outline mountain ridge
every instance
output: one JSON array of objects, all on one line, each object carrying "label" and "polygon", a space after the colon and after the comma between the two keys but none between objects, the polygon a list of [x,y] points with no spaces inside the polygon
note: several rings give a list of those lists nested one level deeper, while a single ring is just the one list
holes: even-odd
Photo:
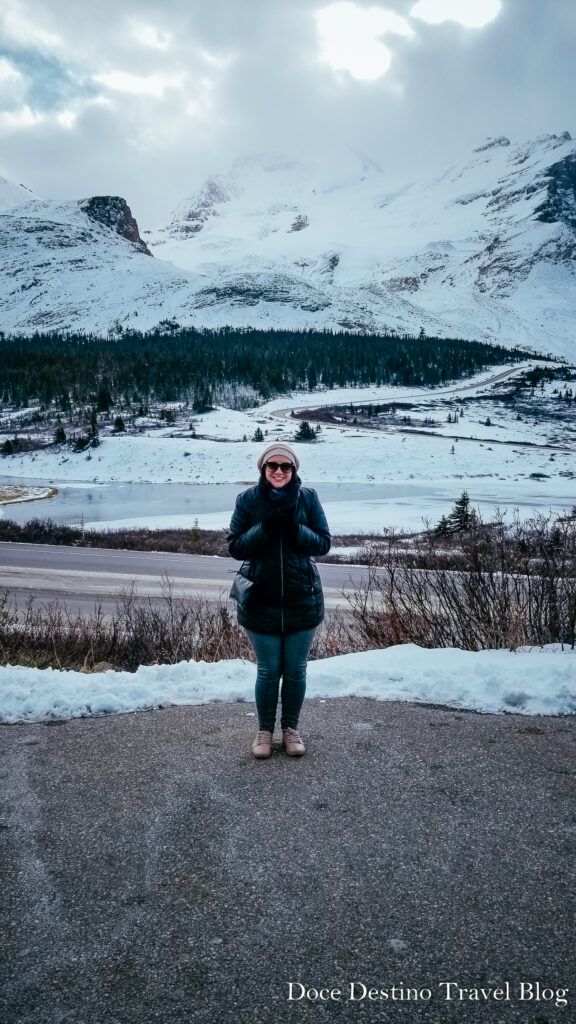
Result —
[{"label": "mountain ridge", "polygon": [[131,326],[146,330],[169,318],[183,325],[353,329],[458,336],[522,346],[573,357],[572,325],[576,311],[576,147],[568,131],[518,144],[501,135],[487,140],[441,174],[391,188],[385,172],[363,155],[349,152],[321,163],[271,153],[240,157],[226,174],[213,175],[191,195],[180,202],[164,227],[140,232],[125,199],[98,196],[81,202],[43,201],[21,187],[0,179],[0,241],[6,266],[0,291],[0,326],[18,333],[36,329],[112,331]]}]

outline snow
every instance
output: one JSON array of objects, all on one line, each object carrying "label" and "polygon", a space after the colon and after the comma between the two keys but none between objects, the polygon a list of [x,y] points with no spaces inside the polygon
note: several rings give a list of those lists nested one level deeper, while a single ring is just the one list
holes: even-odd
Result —
[{"label": "snow", "polygon": [[28,202],[39,199],[32,192],[22,185],[17,185],[0,175],[0,214],[11,212],[25,208]]},{"label": "snow", "polygon": [[0,301],[3,329],[17,333],[52,329],[106,332],[121,325],[147,330],[170,318],[183,325],[247,327],[392,330],[417,334],[422,327],[431,335],[477,338],[570,357],[576,301],[575,277],[569,254],[573,246],[573,229],[561,222],[539,222],[537,208],[547,197],[549,167],[574,154],[574,142],[565,134],[543,136],[526,144],[497,147],[471,154],[436,179],[411,182],[397,189],[382,172],[352,152],[329,154],[321,164],[268,155],[239,159],[228,174],[212,177],[198,194],[182,201],[169,224],[150,231],[141,223],[142,235],[156,258],[147,256],[110,230],[90,220],[77,203],[41,200],[12,183],[0,180],[0,198],[6,255]]},{"label": "snow", "polygon": [[[322,498],[333,533],[382,530],[383,526],[419,530],[426,515],[435,523],[448,511],[465,488],[486,519],[498,508],[513,510],[517,506],[525,517],[536,508],[560,513],[573,505],[576,470],[576,424],[531,418],[518,421],[514,409],[494,401],[491,382],[494,376],[519,374],[526,365],[495,367],[461,383],[436,389],[379,387],[351,388],[283,396],[245,413],[221,408],[195,418],[196,439],[179,429],[145,427],[141,434],[105,436],[89,458],[64,448],[6,457],[0,464],[10,483],[46,481],[57,487],[69,484],[97,485],[118,482],[149,482],[153,488],[167,483],[212,484],[237,484],[239,491],[257,479],[256,463],[264,445],[250,440],[258,426],[265,432],[265,445],[278,438],[290,443],[300,458],[302,483],[317,486],[339,484],[343,490],[336,500]],[[292,442],[298,421],[290,416],[290,410],[346,403],[387,403],[404,401],[413,402],[412,419],[435,418],[436,426],[416,434],[399,423],[379,433],[348,424],[323,424],[317,443]],[[185,515],[175,510],[151,517],[143,502],[142,511],[132,508],[121,517],[93,522],[85,515],[85,527],[189,527],[196,517],[201,528],[216,529],[228,527],[233,506],[197,514],[191,504]],[[457,423],[447,423],[447,416],[464,396],[478,396]],[[534,403],[536,417],[539,402],[550,397],[555,384],[547,384]],[[33,513],[42,516],[50,509],[37,505]]]},{"label": "snow", "polygon": [[[89,460],[66,450],[6,457],[3,464],[15,478],[31,478],[86,487],[117,481],[149,481],[152,486],[164,486],[169,480],[202,483],[238,483],[238,490],[256,480],[256,461],[264,445],[241,439],[252,436],[257,425],[267,432],[266,443],[276,438],[290,440],[297,425],[289,410],[341,403],[412,401],[417,407],[410,415],[431,415],[440,421],[429,435],[390,430],[378,434],[347,425],[323,425],[319,443],[293,444],[300,457],[303,482],[342,483],[347,488],[346,500],[324,502],[332,532],[353,532],[392,526],[420,528],[425,513],[437,520],[466,487],[472,500],[519,508],[528,515],[534,506],[560,509],[574,503],[576,456],[572,428],[563,421],[560,442],[550,448],[550,422],[517,422],[515,415],[491,399],[491,380],[496,374],[521,372],[522,366],[494,368],[460,384],[438,389],[356,388],[285,396],[245,413],[219,408],[196,419],[196,431],[206,437],[170,436],[170,429],[105,438]],[[576,713],[576,660],[573,652],[554,646],[533,650],[468,652],[457,650],[424,650],[411,644],[350,655],[310,663],[308,695],[324,699],[346,696],[426,702],[482,712],[559,715]],[[11,666],[0,668],[0,721],[11,723],[108,714],[214,701],[252,701],[255,670],[252,664],[239,661],[142,666],[134,673],[109,671],[91,674]],[[140,516],[105,525],[179,525],[189,529],[195,517],[193,512],[185,515]],[[363,489],[385,483],[403,488],[402,495],[385,499],[353,496],[355,483]],[[458,423],[447,423],[446,412],[465,395],[477,395],[481,406],[470,405]],[[197,516],[200,526],[218,528],[228,526],[232,508]],[[552,383],[541,392],[543,402],[551,398]],[[482,423],[489,415],[493,426]],[[539,442],[530,448],[521,442]]]},{"label": "snow", "polygon": [[[575,152],[571,137],[548,135],[519,146],[495,147],[475,153],[433,180],[419,180],[391,192],[384,173],[353,153],[328,154],[324,163],[296,162],[287,157],[264,155],[236,161],[228,174],[209,180],[200,192],[179,203],[169,226],[147,233],[147,242],[156,255],[187,271],[205,275],[208,284],[237,293],[223,300],[208,291],[201,311],[204,323],[310,325],[336,327],[345,317],[369,327],[416,331],[422,326],[431,334],[487,338],[506,344],[521,344],[569,355],[575,295],[573,270],[560,253],[572,235],[560,225],[538,222],[536,209],[546,196],[548,167]],[[259,302],[241,310],[243,290],[274,281],[291,295],[288,301]],[[297,217],[306,227],[292,230]],[[315,298],[320,312],[309,309]]]},{"label": "snow", "polygon": [[[466,652],[456,649],[430,650],[410,644],[346,655],[308,663],[308,697],[327,699],[352,696],[382,700],[399,700],[441,705],[487,713],[512,713],[528,715],[560,715],[576,713],[576,652],[553,645],[535,650]],[[219,701],[253,701],[254,695],[255,665],[238,659],[213,663],[185,662],[174,665],[141,666],[135,673],[108,671],[93,674],[12,666],[0,668],[0,723],[35,722],[148,710],[174,705],[183,706]]]}]

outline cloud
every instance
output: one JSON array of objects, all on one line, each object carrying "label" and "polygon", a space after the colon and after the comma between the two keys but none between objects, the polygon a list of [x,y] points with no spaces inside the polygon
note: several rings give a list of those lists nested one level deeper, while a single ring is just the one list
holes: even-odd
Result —
[{"label": "cloud", "polygon": [[[5,49],[0,61],[18,75],[18,82],[13,76],[11,81],[12,89],[17,88],[22,101],[27,103],[37,113],[44,114],[66,108],[73,102],[84,97],[93,97],[96,91],[89,79],[80,68],[62,61],[55,56],[32,49],[15,48],[10,50]],[[6,108],[6,104],[10,97],[10,93],[5,84],[0,94],[0,110]]]},{"label": "cloud", "polygon": [[353,2],[337,2],[322,8],[316,13],[316,18],[320,42],[320,57],[335,70],[346,70],[355,78],[371,81],[384,75],[390,67],[392,56],[391,50],[380,41],[381,36],[391,33],[410,37],[413,33],[407,21],[393,12],[379,7],[364,8]]},{"label": "cloud", "polygon": [[33,127],[40,124],[45,120],[43,116],[35,113],[27,105],[23,105],[16,110],[0,111],[0,127],[7,129],[17,129]]},{"label": "cloud", "polygon": [[53,48],[59,46],[61,41],[59,34],[41,26],[43,19],[41,9],[33,13],[26,9],[26,5],[15,0],[6,0],[0,12],[0,29],[2,37],[8,44],[13,43],[27,47],[35,46]]},{"label": "cloud", "polygon": [[15,105],[21,105],[25,98],[26,94],[26,83],[24,77],[18,69],[5,58],[0,58],[0,93],[2,106],[4,109],[11,108]]},{"label": "cloud", "polygon": [[466,27],[475,28],[483,27],[494,19],[499,13],[501,9],[501,0],[419,0],[411,9],[410,14],[414,17],[419,18],[432,24],[440,24],[449,20],[456,21]]},{"label": "cloud", "polygon": [[[546,131],[573,130],[571,30],[573,26],[573,1],[502,0],[499,14],[481,31],[464,31],[454,22],[439,28],[440,0],[434,2],[437,24],[431,22],[433,0],[393,0],[328,3],[324,0],[210,0],[102,0],[82,6],[74,0],[1,0],[0,19],[4,49],[0,49],[2,174],[27,184],[39,195],[71,198],[106,192],[124,195],[145,227],[164,218],[183,196],[195,190],[209,173],[226,172],[235,158],[245,153],[279,151],[301,158],[353,148],[377,160],[388,179],[399,183],[438,171],[480,143],[484,136],[505,134],[520,139]],[[343,33],[326,23],[326,10],[350,14]],[[460,24],[472,0],[457,0]],[[321,50],[318,28],[325,28]],[[330,32],[334,51],[327,51]]]},{"label": "cloud", "polygon": [[142,45],[163,51],[170,49],[173,42],[173,38],[172,33],[158,28],[156,26],[139,22],[134,22],[132,28],[132,32],[135,39]]},{"label": "cloud", "polygon": [[147,75],[138,75],[122,71],[112,71],[107,73],[92,76],[94,81],[103,85],[113,91],[141,96],[162,97],[167,90],[174,89],[181,90],[184,86],[187,77],[184,73],[170,74],[163,74],[155,73]]}]

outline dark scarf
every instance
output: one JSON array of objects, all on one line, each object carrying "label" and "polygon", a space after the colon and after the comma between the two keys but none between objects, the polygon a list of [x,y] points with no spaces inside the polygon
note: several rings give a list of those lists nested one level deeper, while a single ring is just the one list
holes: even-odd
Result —
[{"label": "dark scarf", "polygon": [[274,489],[266,479],[263,469],[258,484],[261,502],[265,511],[265,517],[273,517],[296,511],[298,504],[301,481],[298,475],[294,472],[289,483],[281,489]]}]

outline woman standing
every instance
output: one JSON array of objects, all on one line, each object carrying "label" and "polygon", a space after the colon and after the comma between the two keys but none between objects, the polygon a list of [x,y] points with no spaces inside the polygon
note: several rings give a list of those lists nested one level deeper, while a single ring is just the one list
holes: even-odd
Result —
[{"label": "woman standing", "polygon": [[301,756],[306,750],[297,730],[305,693],[307,659],[316,629],[324,617],[323,593],[318,571],[312,557],[325,554],[330,548],[330,535],[324,513],[315,490],[302,487],[298,474],[299,459],[289,446],[280,443],[270,445],[258,459],[259,483],[238,496],[230,527],[228,545],[231,556],[244,561],[238,573],[242,586],[233,586],[238,604],[238,621],[245,629],[257,659],[256,702],[259,721],[259,731],[252,746],[254,758],[268,758],[271,752],[281,678],[281,726],[285,751],[289,756]]}]

